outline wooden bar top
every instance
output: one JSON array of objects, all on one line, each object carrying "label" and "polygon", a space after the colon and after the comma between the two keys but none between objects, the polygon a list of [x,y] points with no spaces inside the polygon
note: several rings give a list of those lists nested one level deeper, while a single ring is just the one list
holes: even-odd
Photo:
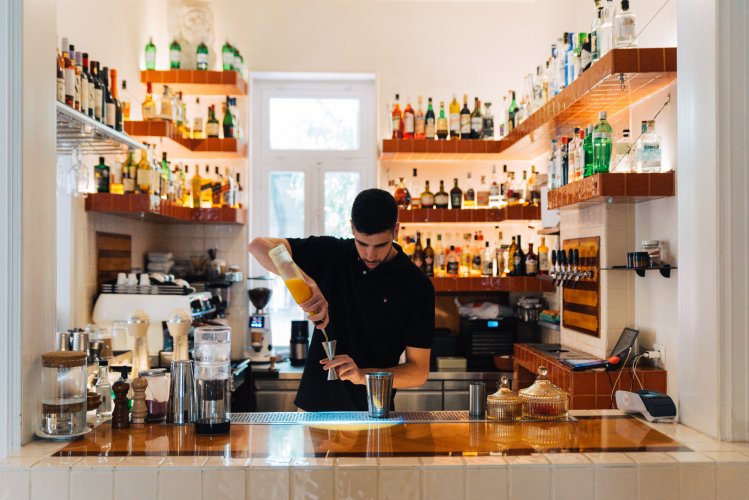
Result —
[{"label": "wooden bar top", "polygon": [[208,437],[196,434],[192,425],[182,426],[155,424],[113,430],[109,422],[99,425],[83,439],[71,443],[57,452],[55,456],[214,456],[240,458],[361,457],[528,455],[535,452],[582,452],[691,451],[687,447],[640,421],[625,415],[580,415],[574,421],[558,422],[521,422],[506,424],[483,421],[424,423],[353,423],[233,424],[228,435]]}]

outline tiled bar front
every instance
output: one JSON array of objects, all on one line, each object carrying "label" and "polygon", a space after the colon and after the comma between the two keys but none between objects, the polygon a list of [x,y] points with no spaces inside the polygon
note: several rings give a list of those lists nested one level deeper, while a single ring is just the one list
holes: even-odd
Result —
[{"label": "tiled bar front", "polygon": [[[466,452],[461,456],[327,457],[323,456],[290,458],[264,457],[233,457],[229,449],[223,456],[194,456],[188,454],[157,456],[103,456],[112,450],[101,449],[102,456],[58,456],[63,444],[35,442],[25,447],[15,456],[0,460],[0,499],[24,500],[29,499],[240,499],[316,498],[327,499],[361,498],[366,499],[466,499],[487,498],[510,499],[605,499],[688,498],[702,499],[745,498],[749,495],[749,444],[720,442],[678,424],[649,424],[644,429],[656,430],[678,442],[678,451],[579,452],[514,454],[473,456]],[[619,411],[574,411],[579,420],[599,414],[618,421]]]}]

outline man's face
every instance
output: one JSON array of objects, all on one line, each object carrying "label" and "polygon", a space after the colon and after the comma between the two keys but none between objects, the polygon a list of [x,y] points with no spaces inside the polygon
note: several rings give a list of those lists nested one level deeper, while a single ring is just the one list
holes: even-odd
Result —
[{"label": "man's face", "polygon": [[386,259],[391,252],[393,240],[397,238],[399,227],[397,223],[393,231],[386,231],[370,235],[358,232],[352,223],[351,228],[355,241],[355,245],[359,256],[366,266],[370,269],[374,269]]}]

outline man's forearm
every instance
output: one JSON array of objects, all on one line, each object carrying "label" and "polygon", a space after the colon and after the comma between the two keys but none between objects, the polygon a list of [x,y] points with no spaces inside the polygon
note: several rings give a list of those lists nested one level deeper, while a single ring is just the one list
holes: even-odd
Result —
[{"label": "man's forearm", "polygon": [[407,388],[418,387],[424,384],[427,380],[429,372],[428,367],[423,368],[412,362],[407,362],[390,368],[376,369],[362,369],[363,372],[368,373],[384,371],[393,373],[393,388]]},{"label": "man's forearm", "polygon": [[260,265],[269,271],[275,274],[279,274],[273,262],[268,254],[268,251],[282,243],[291,254],[290,247],[287,240],[279,238],[273,238],[259,237],[252,240],[248,248],[249,252],[253,255]]}]

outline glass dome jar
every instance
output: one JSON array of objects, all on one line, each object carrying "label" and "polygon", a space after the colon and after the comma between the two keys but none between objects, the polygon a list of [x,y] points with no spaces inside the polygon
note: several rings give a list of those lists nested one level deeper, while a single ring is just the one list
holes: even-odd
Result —
[{"label": "glass dome jar", "polygon": [[509,387],[509,377],[503,376],[497,392],[487,397],[486,415],[487,419],[499,422],[512,422],[517,420],[521,417],[523,400],[512,391]]},{"label": "glass dome jar", "polygon": [[538,370],[539,375],[533,385],[525,389],[519,390],[519,395],[523,401],[522,418],[530,420],[563,420],[568,417],[569,401],[569,394],[550,382],[547,377],[547,368],[541,365]]},{"label": "glass dome jar", "polygon": [[61,351],[42,354],[41,393],[42,412],[41,417],[41,432],[48,435],[60,436],[77,434],[86,430],[87,392],[87,382],[86,353],[77,351]]}]

